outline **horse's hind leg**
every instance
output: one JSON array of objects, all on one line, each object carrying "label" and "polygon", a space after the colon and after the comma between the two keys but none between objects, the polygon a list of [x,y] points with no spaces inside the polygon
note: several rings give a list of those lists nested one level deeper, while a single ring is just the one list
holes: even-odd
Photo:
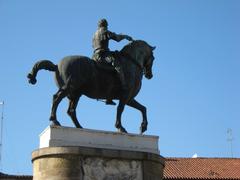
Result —
[{"label": "horse's hind leg", "polygon": [[60,123],[57,121],[56,112],[59,104],[64,97],[66,97],[67,93],[67,90],[65,89],[59,89],[57,93],[53,95],[53,101],[51,111],[50,121],[52,121],[52,124],[55,125],[60,126]]},{"label": "horse's hind leg", "polygon": [[77,128],[82,128],[82,127],[79,123],[76,116],[76,108],[80,97],[79,96],[72,99],[69,99],[69,105],[67,113],[68,113],[68,114],[71,118],[74,124]]},{"label": "horse's hind leg", "polygon": [[147,120],[147,112],[146,107],[142,105],[134,99],[127,104],[128,105],[139,110],[140,111],[141,111],[143,119],[140,129],[140,132],[141,134],[147,130],[148,121]]}]

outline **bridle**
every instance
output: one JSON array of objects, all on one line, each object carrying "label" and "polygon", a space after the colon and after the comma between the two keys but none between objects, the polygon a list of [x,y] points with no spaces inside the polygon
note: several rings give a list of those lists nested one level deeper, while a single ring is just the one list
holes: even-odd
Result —
[{"label": "bridle", "polygon": [[[128,53],[122,52],[120,51],[121,54],[125,57],[131,61],[129,62],[131,62],[138,67],[143,74],[145,74],[147,70],[145,66],[146,66],[146,62],[144,62],[144,64],[139,63],[136,59],[131,57]],[[156,48],[154,47],[150,48],[153,50]],[[152,57],[147,57],[150,58]]]}]

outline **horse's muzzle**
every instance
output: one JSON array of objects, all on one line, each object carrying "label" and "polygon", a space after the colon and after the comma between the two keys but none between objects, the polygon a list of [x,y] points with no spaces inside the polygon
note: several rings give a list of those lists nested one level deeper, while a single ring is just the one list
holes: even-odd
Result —
[{"label": "horse's muzzle", "polygon": [[148,79],[150,79],[154,76],[151,74],[145,74],[145,77]]}]

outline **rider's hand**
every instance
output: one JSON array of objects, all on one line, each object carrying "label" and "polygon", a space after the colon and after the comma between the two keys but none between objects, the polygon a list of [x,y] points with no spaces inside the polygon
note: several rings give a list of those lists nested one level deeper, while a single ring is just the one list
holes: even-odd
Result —
[{"label": "rider's hand", "polygon": [[126,36],[126,39],[129,41],[133,41],[132,37],[128,36]]}]

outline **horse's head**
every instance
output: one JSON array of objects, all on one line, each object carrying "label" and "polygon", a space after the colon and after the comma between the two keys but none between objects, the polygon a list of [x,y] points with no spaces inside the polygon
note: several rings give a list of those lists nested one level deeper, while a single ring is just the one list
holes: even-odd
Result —
[{"label": "horse's head", "polygon": [[137,62],[137,63],[142,69],[146,78],[150,80],[153,76],[152,71],[153,59],[154,61],[153,50],[156,48],[149,45],[149,44],[144,41],[140,40],[136,40],[132,42],[124,47],[122,51],[126,54],[127,54],[133,59]]},{"label": "horse's head", "polygon": [[142,70],[144,70],[144,74],[147,79],[151,79],[153,77],[152,70],[153,60],[154,62],[153,50],[157,47],[153,47],[147,44],[146,51],[146,55],[144,59],[143,64],[144,69]]}]

